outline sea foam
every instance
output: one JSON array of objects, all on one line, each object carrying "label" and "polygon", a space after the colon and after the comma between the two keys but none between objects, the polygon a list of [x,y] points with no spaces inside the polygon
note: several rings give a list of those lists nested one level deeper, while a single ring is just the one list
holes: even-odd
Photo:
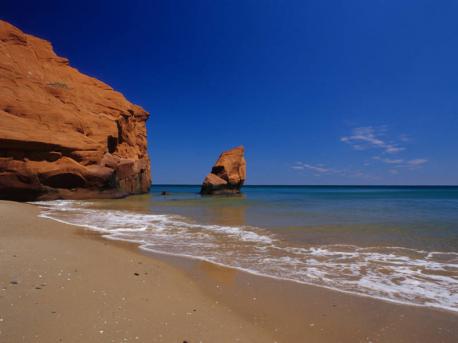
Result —
[{"label": "sea foam", "polygon": [[188,257],[203,260],[260,275],[302,283],[315,285],[341,291],[405,304],[432,307],[458,312],[458,252],[435,252],[397,247],[361,247],[349,245],[296,246],[292,243],[282,240],[269,230],[248,226],[225,226],[200,224],[178,215],[148,214],[116,210],[94,209],[91,202],[60,200],[38,203],[42,210],[40,216],[83,227],[100,232],[107,238],[138,243],[140,248],[154,252]]}]

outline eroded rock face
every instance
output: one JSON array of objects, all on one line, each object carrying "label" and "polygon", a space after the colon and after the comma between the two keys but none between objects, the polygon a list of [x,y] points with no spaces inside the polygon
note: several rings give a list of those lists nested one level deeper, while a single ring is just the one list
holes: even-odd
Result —
[{"label": "eroded rock face", "polygon": [[233,194],[240,193],[240,190],[246,178],[246,162],[244,156],[244,147],[242,146],[237,147],[222,153],[213,167],[211,172],[206,177],[202,185],[201,194]]},{"label": "eroded rock face", "polygon": [[116,197],[132,193],[147,192],[151,183],[145,123],[149,115],[145,110],[127,101],[123,95],[101,81],[83,74],[70,66],[67,59],[57,56],[48,41],[26,34],[8,23],[0,20],[0,199],[27,200],[65,198]]}]

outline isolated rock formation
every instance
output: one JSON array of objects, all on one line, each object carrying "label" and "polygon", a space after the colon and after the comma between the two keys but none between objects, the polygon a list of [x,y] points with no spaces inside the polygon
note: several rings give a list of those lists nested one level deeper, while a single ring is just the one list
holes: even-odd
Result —
[{"label": "isolated rock formation", "polygon": [[116,197],[132,193],[147,192],[151,182],[145,123],[149,114],[140,107],[128,102],[123,95],[101,81],[83,74],[69,65],[68,59],[57,56],[48,41],[26,34],[8,23],[0,20],[0,199],[27,200],[65,198]]},{"label": "isolated rock formation", "polygon": [[206,177],[201,188],[201,194],[229,194],[240,193],[240,190],[246,178],[246,162],[244,156],[244,147],[242,146],[237,147],[222,153],[213,167],[211,172]]}]

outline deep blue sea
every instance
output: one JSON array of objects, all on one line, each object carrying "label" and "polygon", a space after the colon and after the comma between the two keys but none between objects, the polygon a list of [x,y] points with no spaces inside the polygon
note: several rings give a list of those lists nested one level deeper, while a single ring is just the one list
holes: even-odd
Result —
[{"label": "deep blue sea", "polygon": [[[199,196],[199,186],[156,185],[152,187],[151,193],[118,200],[66,201],[41,202],[43,216],[75,224],[101,232],[109,238],[137,242],[142,249],[204,260],[257,274],[314,285],[405,304],[435,307],[458,312],[458,187],[320,186],[244,186],[241,196]],[[162,191],[169,192],[166,196],[161,195]]]}]

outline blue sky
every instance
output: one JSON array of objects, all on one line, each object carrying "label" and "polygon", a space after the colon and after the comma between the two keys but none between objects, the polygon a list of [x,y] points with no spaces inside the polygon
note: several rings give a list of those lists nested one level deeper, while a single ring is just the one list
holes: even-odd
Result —
[{"label": "blue sky", "polygon": [[234,1],[216,0],[200,1],[96,1],[17,1],[3,3],[0,17],[28,32],[50,40],[58,54],[69,58],[73,66],[108,83],[151,113],[148,129],[154,183],[200,183],[221,151],[240,144],[245,144],[249,184],[458,184],[458,2],[454,0],[352,1]]}]

